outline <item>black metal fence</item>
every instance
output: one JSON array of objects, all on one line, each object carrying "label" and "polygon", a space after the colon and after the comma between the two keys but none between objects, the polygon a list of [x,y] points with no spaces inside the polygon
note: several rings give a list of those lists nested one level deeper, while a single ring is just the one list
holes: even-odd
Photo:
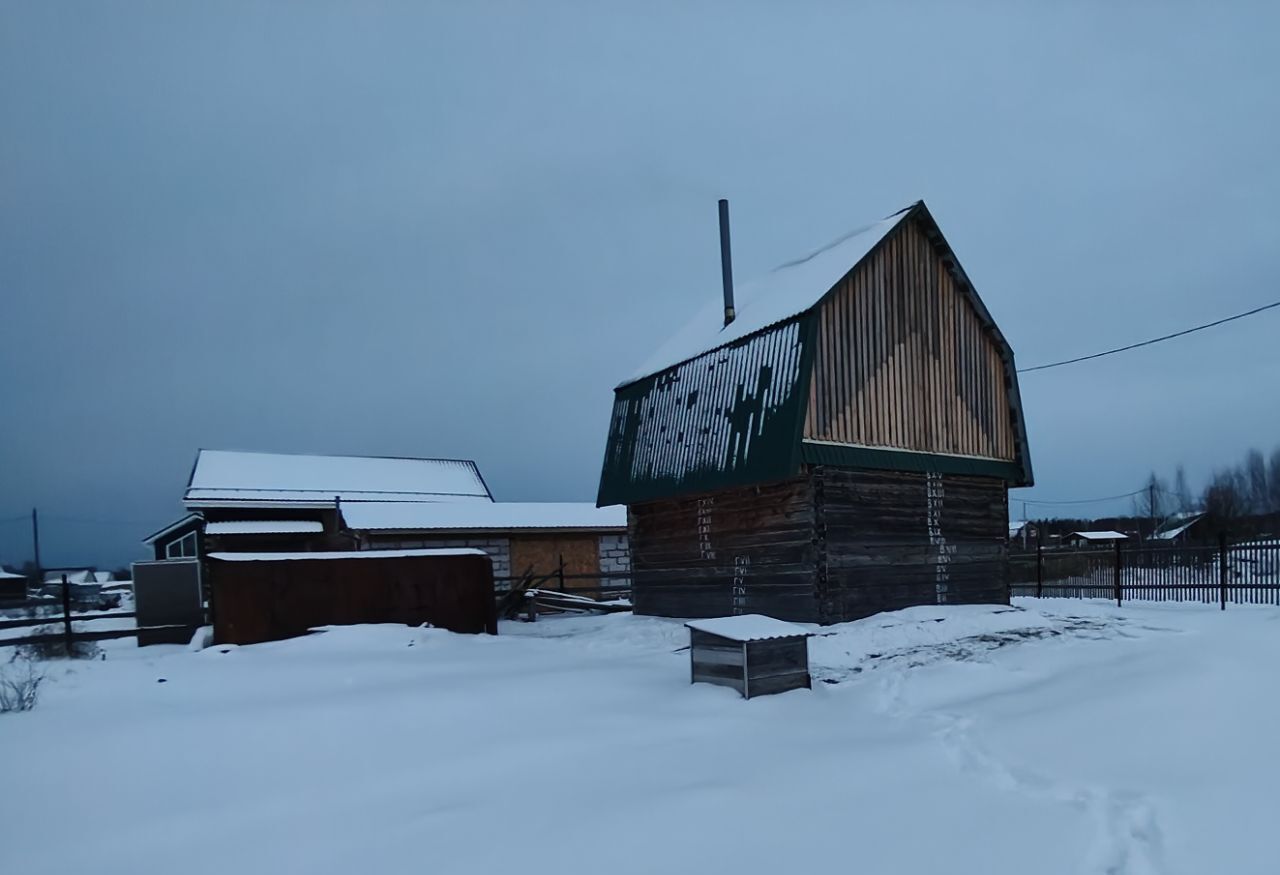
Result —
[{"label": "black metal fence", "polygon": [[1015,597],[1103,598],[1117,601],[1165,601],[1215,603],[1224,609],[1228,603],[1280,605],[1280,539],[1261,539],[1231,544],[1225,536],[1215,545],[1160,545],[1149,542],[1130,544],[1120,542],[1107,548],[1075,550],[1039,548],[1032,552],[1010,552],[1010,594]]}]

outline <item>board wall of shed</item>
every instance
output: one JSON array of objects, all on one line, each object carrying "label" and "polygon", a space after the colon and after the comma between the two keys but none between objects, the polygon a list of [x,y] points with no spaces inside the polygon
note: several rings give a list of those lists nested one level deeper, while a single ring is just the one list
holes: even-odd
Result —
[{"label": "board wall of shed", "polygon": [[629,506],[629,538],[631,547],[633,602],[637,614],[698,618],[758,613],[790,621],[817,622],[818,616],[814,585],[817,553],[814,541],[814,509],[811,482],[806,474],[789,479],[682,498],[637,503]]},{"label": "board wall of shed", "polygon": [[857,470],[816,466],[810,469],[819,549],[817,590],[822,623],[844,622],[907,606],[934,604],[1008,603],[1007,518],[1007,488],[1002,479],[902,472]]},{"label": "board wall of shed", "polygon": [[1016,459],[1017,441],[1000,348],[934,246],[921,229],[918,218],[907,221],[835,289],[819,309],[813,368],[804,433],[806,439],[861,446],[889,447],[920,452],[973,456],[1010,461]]}]

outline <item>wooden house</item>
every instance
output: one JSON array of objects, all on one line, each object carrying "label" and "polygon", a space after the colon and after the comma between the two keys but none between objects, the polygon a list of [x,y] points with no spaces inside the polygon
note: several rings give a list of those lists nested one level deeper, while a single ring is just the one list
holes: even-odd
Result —
[{"label": "wooden house", "polygon": [[200,557],[219,551],[315,551],[355,549],[356,537],[344,529],[341,512],[342,503],[421,502],[490,502],[494,501],[475,463],[467,460],[260,453],[201,449],[198,453],[182,500],[189,514],[146,538],[157,560]]},{"label": "wooden house", "polygon": [[1119,531],[1109,530],[1097,530],[1095,531],[1078,531],[1072,532],[1062,537],[1061,542],[1064,545],[1077,548],[1112,548],[1119,542],[1128,540],[1128,535]]},{"label": "wooden house", "polygon": [[792,621],[833,623],[916,604],[1003,602],[1007,600],[1007,489],[1033,482],[1012,351],[923,202],[919,202],[734,290],[729,266],[727,212],[721,208],[725,298],[679,333],[616,390],[597,503],[627,505],[635,610],[644,614],[696,617],[757,613]]},{"label": "wooden house", "polygon": [[475,462],[465,460],[303,455],[200,450],[183,496],[188,514],[146,538],[157,561],[199,559],[216,552],[318,552],[466,547],[481,549],[489,555],[501,588],[527,572],[541,577],[563,569],[579,587],[599,587],[600,581],[585,576],[607,573],[610,585],[625,585],[629,559],[626,541],[626,515],[618,508],[598,508],[590,502],[558,503],[495,502]]},{"label": "wooden house", "polygon": [[629,566],[625,509],[613,507],[598,508],[592,502],[390,503],[346,503],[341,511],[346,528],[357,537],[360,549],[404,549],[468,547],[484,550],[491,558],[499,589],[508,589],[514,581],[525,577],[540,578],[562,570],[566,588],[591,588],[626,585]]},{"label": "wooden house", "polygon": [[26,576],[18,573],[10,572],[0,568],[0,601],[24,601],[27,597],[28,580]]}]

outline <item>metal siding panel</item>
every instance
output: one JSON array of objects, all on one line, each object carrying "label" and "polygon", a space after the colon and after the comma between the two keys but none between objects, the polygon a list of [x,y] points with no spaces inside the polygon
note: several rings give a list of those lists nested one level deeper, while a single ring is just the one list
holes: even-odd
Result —
[{"label": "metal siding panel", "polygon": [[625,503],[784,478],[794,474],[808,396],[803,371],[808,364],[805,347],[813,342],[807,329],[812,318],[807,314],[618,390],[601,479],[599,504]]}]

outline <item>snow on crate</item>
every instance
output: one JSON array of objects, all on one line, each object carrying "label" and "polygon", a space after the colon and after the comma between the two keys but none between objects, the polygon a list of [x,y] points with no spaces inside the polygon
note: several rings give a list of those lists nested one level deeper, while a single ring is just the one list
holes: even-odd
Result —
[{"label": "snow on crate", "polygon": [[797,625],[759,614],[733,616],[689,621],[685,624],[688,628],[736,641],[747,642],[796,637],[809,637],[813,633]]}]

